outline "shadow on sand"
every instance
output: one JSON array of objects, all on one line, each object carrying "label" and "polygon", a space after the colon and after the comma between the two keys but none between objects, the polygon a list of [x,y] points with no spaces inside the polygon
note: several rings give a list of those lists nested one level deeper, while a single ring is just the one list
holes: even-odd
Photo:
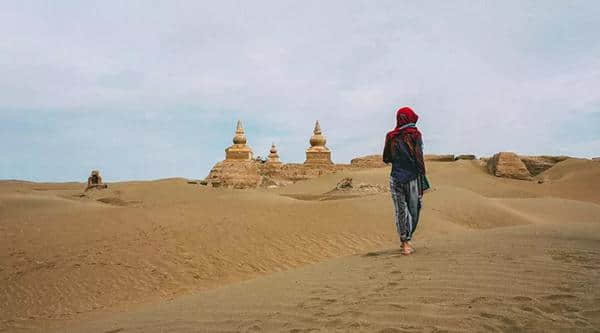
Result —
[{"label": "shadow on sand", "polygon": [[397,249],[391,249],[383,250],[379,251],[369,252],[361,256],[364,257],[397,257],[402,256],[401,249],[399,248]]}]

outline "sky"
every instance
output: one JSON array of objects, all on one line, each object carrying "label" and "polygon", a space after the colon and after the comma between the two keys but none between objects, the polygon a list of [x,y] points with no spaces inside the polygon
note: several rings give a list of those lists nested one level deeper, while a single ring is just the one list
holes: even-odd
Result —
[{"label": "sky", "polygon": [[179,177],[203,179],[215,163],[225,158],[224,148],[231,145],[237,119],[242,120],[253,154],[265,156],[273,141],[283,162],[303,163],[315,120],[319,120],[335,163],[348,163],[353,157],[381,152],[385,133],[394,127],[397,108],[410,105],[419,115],[426,153],[472,153],[485,157],[499,151],[591,157],[600,156],[600,1],[378,1],[173,1],[88,1],[74,0],[48,1],[8,0],[0,2],[0,178],[39,181],[86,181],[91,169],[99,169],[106,181]]}]

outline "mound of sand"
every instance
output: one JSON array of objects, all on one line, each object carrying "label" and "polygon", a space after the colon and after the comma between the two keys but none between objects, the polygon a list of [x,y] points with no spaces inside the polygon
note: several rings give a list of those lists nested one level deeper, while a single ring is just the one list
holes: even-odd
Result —
[{"label": "mound of sand", "polygon": [[550,181],[559,181],[563,182],[571,180],[587,180],[593,184],[600,177],[600,165],[589,160],[571,158],[558,163],[541,174],[541,178]]}]

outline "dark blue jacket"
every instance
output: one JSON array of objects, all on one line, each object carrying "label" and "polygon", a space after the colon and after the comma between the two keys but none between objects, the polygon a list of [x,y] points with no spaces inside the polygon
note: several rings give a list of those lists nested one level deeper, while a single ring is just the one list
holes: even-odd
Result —
[{"label": "dark blue jacket", "polygon": [[[419,174],[417,164],[413,156],[410,154],[409,149],[405,142],[402,140],[400,136],[396,136],[391,143],[391,150],[389,156],[384,156],[384,163],[392,163],[391,177],[394,177],[395,180],[400,183],[405,183],[410,181],[416,179]],[[422,154],[422,142],[420,139],[416,145],[415,149],[419,149]]]}]

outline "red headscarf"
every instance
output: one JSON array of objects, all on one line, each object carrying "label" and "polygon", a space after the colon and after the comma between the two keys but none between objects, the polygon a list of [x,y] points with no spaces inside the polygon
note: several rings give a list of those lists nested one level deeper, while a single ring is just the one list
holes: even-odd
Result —
[{"label": "red headscarf", "polygon": [[425,170],[421,147],[415,147],[422,142],[422,135],[416,126],[416,124],[419,118],[417,114],[409,107],[403,107],[398,110],[396,115],[397,123],[395,129],[387,133],[386,137],[383,157],[385,162],[391,161],[391,154],[392,152],[391,145],[394,138],[401,136],[402,140],[407,144],[412,156],[415,160],[420,171],[424,174]]},{"label": "red headscarf", "polygon": [[398,110],[396,115],[397,123],[395,129],[387,133],[386,138],[386,142],[388,142],[398,135],[402,133],[403,138],[407,136],[412,136],[414,140],[421,139],[421,134],[419,130],[414,126],[410,126],[405,128],[401,128],[404,126],[410,124],[416,125],[419,118],[417,114],[409,107],[403,107]]}]

